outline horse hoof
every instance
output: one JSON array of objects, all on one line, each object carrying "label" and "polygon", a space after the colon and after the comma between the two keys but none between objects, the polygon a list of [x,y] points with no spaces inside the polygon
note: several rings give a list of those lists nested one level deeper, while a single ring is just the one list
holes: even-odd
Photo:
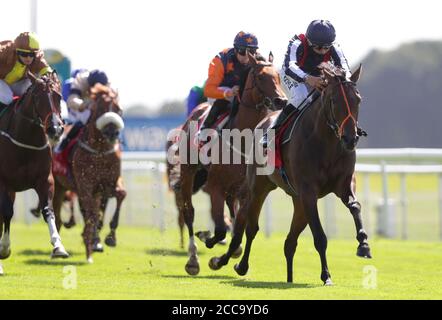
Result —
[{"label": "horse hoof", "polygon": [[333,282],[332,282],[331,278],[329,278],[324,282],[324,286],[333,286]]},{"label": "horse hoof", "polygon": [[87,259],[87,263],[89,264],[93,264],[93,262],[94,262],[92,257],[88,257]]},{"label": "horse hoof", "polygon": [[243,268],[242,268],[240,264],[235,264],[234,269],[237,273],[237,274],[241,276],[245,276],[247,274],[248,268],[249,267]]},{"label": "horse hoof", "polygon": [[40,210],[36,209],[31,209],[30,212],[34,217],[39,218],[41,214]]},{"label": "horse hoof", "polygon": [[357,256],[360,257],[370,259],[372,258],[369,246],[367,245],[362,245],[357,248]]},{"label": "horse hoof", "polygon": [[195,233],[195,236],[203,242],[206,243],[206,242],[210,237],[211,239],[211,232],[209,231],[199,231]]},{"label": "horse hoof", "polygon": [[4,271],[2,266],[0,263],[0,276],[3,276],[4,275]]},{"label": "horse hoof", "polygon": [[117,244],[116,239],[116,238],[111,235],[108,235],[105,239],[105,244],[110,247],[116,247]]},{"label": "horse hoof", "polygon": [[102,244],[98,242],[99,243],[94,244],[93,249],[92,248],[93,252],[97,252],[101,253],[104,252],[104,248]]},{"label": "horse hoof", "polygon": [[232,258],[236,259],[240,257],[241,256],[243,251],[241,246],[239,246],[232,255]]},{"label": "horse hoof", "polygon": [[4,260],[10,257],[11,253],[11,249],[9,248],[6,250],[1,250],[0,253],[0,260]]},{"label": "horse hoof", "polygon": [[221,267],[223,266],[219,265],[220,258],[216,257],[212,257],[209,261],[209,265],[210,269],[214,270],[215,271],[221,269]]},{"label": "horse hoof", "polygon": [[64,259],[69,257],[69,255],[63,247],[57,247],[53,249],[51,256],[51,258],[62,258]]},{"label": "horse hoof", "polygon": [[75,226],[77,224],[74,222],[68,221],[70,222],[64,223],[63,222],[63,226],[67,229],[69,229]]},{"label": "horse hoof", "polygon": [[188,263],[187,265],[186,263],[185,269],[188,274],[192,276],[195,276],[199,274],[200,269],[198,264],[194,265]]}]

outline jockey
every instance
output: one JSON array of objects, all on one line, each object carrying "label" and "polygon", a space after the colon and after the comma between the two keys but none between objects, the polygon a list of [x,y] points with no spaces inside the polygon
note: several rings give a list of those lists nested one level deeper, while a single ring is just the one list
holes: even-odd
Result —
[{"label": "jockey", "polygon": [[11,105],[14,96],[22,96],[31,85],[31,81],[26,78],[26,72],[29,71],[36,75],[41,76],[52,71],[45,59],[43,53],[40,49],[39,42],[35,34],[28,32],[23,32],[13,41],[8,40],[0,42],[0,103],[4,105]]},{"label": "jockey", "polygon": [[64,101],[67,102],[69,96],[71,92],[71,90],[72,84],[77,75],[81,72],[88,71],[85,69],[79,68],[81,69],[74,69],[71,73],[71,77],[63,81],[62,88],[62,96]]},{"label": "jockey", "polygon": [[[312,97],[310,93],[315,89],[322,91],[326,85],[325,81],[320,77],[320,69],[317,67],[324,62],[330,62],[339,67],[344,69],[348,78],[351,75],[347,60],[338,44],[334,43],[336,36],[335,30],[332,24],[327,20],[313,20],[308,27],[306,34],[295,35],[290,41],[283,65],[280,74],[281,81],[289,99],[288,103],[279,114],[275,122],[269,129],[273,129],[278,130],[292,112],[299,113],[306,105],[312,101]],[[261,141],[265,148],[267,145],[267,131]]]},{"label": "jockey", "polygon": [[95,84],[99,83],[107,86],[109,83],[106,73],[100,70],[94,70],[90,71],[84,70],[77,74],[71,85],[70,93],[67,99],[67,105],[69,112],[69,119],[74,125],[58,147],[57,152],[60,153],[64,150],[71,140],[76,137],[80,130],[87,122],[90,116],[91,112],[89,108],[92,102],[89,98],[90,90]]},{"label": "jockey", "polygon": [[239,83],[241,73],[247,68],[249,61],[248,52],[255,55],[258,48],[258,39],[254,34],[241,31],[236,36],[234,40],[234,47],[226,49],[219,53],[211,62],[209,66],[208,77],[204,89],[204,95],[210,99],[216,99],[214,102],[206,119],[200,130],[201,131],[211,126],[218,116],[229,109],[229,105],[233,100],[235,96],[239,94]]},{"label": "jockey", "polygon": [[192,87],[187,98],[187,116],[189,116],[195,107],[196,107],[200,104],[207,101],[206,97],[204,95],[204,86],[206,85],[200,86],[197,85]]}]

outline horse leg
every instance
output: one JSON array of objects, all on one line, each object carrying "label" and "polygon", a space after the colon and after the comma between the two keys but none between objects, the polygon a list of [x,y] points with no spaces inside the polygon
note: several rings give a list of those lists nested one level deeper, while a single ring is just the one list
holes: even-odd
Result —
[{"label": "horse leg", "polygon": [[302,190],[301,197],[302,206],[304,210],[306,216],[309,223],[309,226],[312,232],[314,240],[314,245],[320,256],[321,264],[321,279],[325,285],[332,285],[331,277],[328,268],[326,256],[327,242],[327,238],[323,229],[320,221],[319,216],[317,205],[317,200],[316,193],[312,190]]},{"label": "horse leg", "polygon": [[56,220],[53,207],[54,184],[52,176],[46,179],[39,183],[35,189],[38,195],[39,199],[39,207],[42,208],[42,215],[44,220],[48,226],[51,242],[54,248],[51,255],[51,258],[66,258],[70,256],[66,251],[62,243],[61,238],[57,229]]},{"label": "horse leg", "polygon": [[372,258],[369,245],[367,240],[368,236],[363,226],[361,214],[361,204],[357,200],[355,195],[356,183],[355,177],[353,174],[350,185],[348,183],[348,187],[341,197],[341,200],[344,204],[350,211],[353,217],[355,223],[356,231],[356,238],[359,243],[357,250],[357,256],[364,258]]},{"label": "horse leg", "polygon": [[210,193],[211,203],[211,215],[213,220],[215,224],[215,233],[213,237],[206,239],[205,243],[207,248],[213,248],[215,244],[224,239],[225,239],[227,231],[227,226],[224,220],[224,205],[225,199],[223,191],[217,188],[213,188]]},{"label": "horse leg", "polygon": [[61,210],[66,191],[66,190],[55,178],[54,187],[53,208],[54,210],[56,228],[59,233],[61,228],[62,223],[61,218]]},{"label": "horse leg", "polygon": [[184,220],[186,225],[188,229],[189,237],[189,245],[188,249],[189,257],[188,261],[185,266],[186,272],[190,275],[197,275],[200,269],[199,264],[197,252],[197,247],[196,242],[194,236],[193,226],[194,216],[194,208],[192,204],[192,194],[194,177],[196,172],[196,166],[191,166],[181,165],[181,187],[177,194],[177,198],[179,205],[179,210],[183,212]]},{"label": "horse leg", "polygon": [[259,229],[258,221],[261,209],[264,202],[269,192],[264,192],[259,194],[253,194],[251,200],[250,206],[248,208],[246,216],[247,216],[246,237],[246,244],[243,256],[239,264],[235,265],[234,268],[238,275],[243,276],[248,272],[249,266],[248,262],[251,249],[252,243]]},{"label": "horse leg", "polygon": [[[63,224],[64,227],[68,229],[69,229],[75,226],[76,224],[74,213],[75,212],[74,208],[75,202],[75,194],[72,192],[71,192],[69,197],[67,197],[67,200],[69,203],[70,218],[68,222],[64,223]],[[66,199],[66,195],[65,197],[64,201]]]},{"label": "horse leg", "polygon": [[89,192],[83,189],[79,194],[80,205],[84,220],[84,224],[85,223],[82,235],[85,246],[86,252],[86,258],[89,264],[94,262],[92,256],[93,250],[94,238],[98,222],[98,213],[101,201],[101,197],[97,194],[93,194],[92,190]]},{"label": "horse leg", "polygon": [[97,223],[94,229],[93,248],[93,252],[104,252],[104,248],[102,244],[101,245],[101,240],[99,234],[103,227],[105,214],[109,198],[108,198],[102,194],[99,199],[100,203],[97,220],[98,219]]},{"label": "horse leg", "polygon": [[303,210],[302,205],[298,199],[292,198],[293,200],[294,209],[292,221],[289,233],[285,241],[284,248],[284,253],[286,258],[287,268],[287,282],[292,284],[293,280],[293,258],[296,251],[298,238],[307,225],[307,221]]},{"label": "horse leg", "polygon": [[0,206],[2,218],[2,223],[0,226],[2,229],[4,225],[4,231],[1,236],[0,241],[0,260],[8,259],[11,254],[10,241],[10,223],[13,216],[13,205],[15,198],[15,193],[10,193],[3,191],[0,196]]},{"label": "horse leg", "polygon": [[178,215],[178,222],[180,233],[180,246],[183,250],[184,248],[184,226],[185,222],[184,221],[184,217],[183,212],[179,210]]},{"label": "horse leg", "polygon": [[120,212],[122,203],[127,195],[127,192],[122,188],[117,188],[115,196],[116,198],[116,207],[114,215],[110,223],[110,229],[111,229],[110,233],[106,236],[105,241],[106,245],[113,247],[115,247],[117,243],[116,236],[116,229],[118,229]]},{"label": "horse leg", "polygon": [[[232,195],[228,195],[226,199],[226,203],[228,207],[229,211],[230,217],[225,217],[225,222],[227,226],[228,230],[230,230],[233,239],[233,227],[236,222],[236,214],[237,208],[235,208],[236,199]],[[239,258],[241,255],[243,250],[242,249],[241,244],[240,244],[232,255],[232,258]]]}]

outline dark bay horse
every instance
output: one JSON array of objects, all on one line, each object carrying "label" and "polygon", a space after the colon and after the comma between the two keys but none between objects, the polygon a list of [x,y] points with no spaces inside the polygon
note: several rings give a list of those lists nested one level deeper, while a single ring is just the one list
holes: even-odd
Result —
[{"label": "dark bay horse", "polygon": [[[302,115],[290,141],[282,147],[282,157],[290,186],[285,181],[277,171],[269,175],[256,175],[258,166],[254,164],[248,165],[246,187],[248,196],[246,203],[238,212],[242,222],[247,219],[246,235],[247,241],[243,257],[235,269],[239,275],[246,275],[249,266],[248,261],[252,242],[258,230],[258,219],[263,203],[269,192],[280,186],[292,198],[294,209],[290,231],[285,241],[284,250],[287,266],[287,282],[293,282],[293,259],[297,245],[298,237],[308,224],[313,234],[315,248],[319,254],[321,262],[321,278],[325,285],[332,285],[326,258],[327,239],[320,222],[317,205],[317,200],[330,193],[335,193],[349,210],[354,219],[359,245],[356,252],[359,257],[372,258],[367,240],[367,234],[362,225],[361,206],[355,195],[356,183],[354,173],[356,157],[355,148],[359,139],[360,130],[357,126],[358,113],[361,97],[356,87],[356,83],[360,78],[361,66],[347,80],[342,70],[324,66],[323,73],[328,84],[318,99]],[[244,223],[234,229],[234,237],[227,253],[220,257],[212,258],[211,263],[217,269],[226,264],[235,248],[240,244],[244,229]],[[272,121],[267,118],[256,127],[267,129]]]},{"label": "dark bay horse", "polygon": [[86,257],[89,263],[93,262],[92,255],[94,242],[99,223],[99,216],[100,206],[103,198],[108,198],[115,193],[121,172],[121,159],[119,155],[118,138],[120,130],[125,126],[121,117],[122,111],[119,105],[116,92],[109,87],[97,83],[91,90],[91,98],[93,102],[91,109],[91,115],[83,131],[80,135],[78,142],[71,152],[70,159],[73,181],[64,176],[56,176],[54,202],[54,207],[57,220],[57,226],[61,227],[60,210],[66,190],[71,190],[77,193],[85,224],[82,236],[86,249]]},{"label": "dark bay horse", "polygon": [[[194,209],[192,203],[193,186],[196,174],[201,167],[206,167],[208,172],[206,186],[210,192],[212,208],[212,217],[215,222],[215,236],[206,240],[206,247],[211,248],[217,243],[225,238],[227,230],[224,219],[224,203],[228,196],[241,202],[237,195],[238,190],[245,178],[245,172],[246,166],[244,161],[238,164],[232,164],[232,162],[216,164],[212,161],[209,165],[203,166],[201,162],[195,162],[191,159],[192,149],[197,148],[190,128],[193,122],[198,120],[200,109],[197,109],[183,126],[184,138],[180,140],[179,151],[187,150],[187,160],[180,163],[180,187],[176,195],[176,202],[179,210],[183,215],[189,234],[189,259],[185,266],[186,272],[191,275],[199,274],[199,263],[197,253],[197,247],[194,237],[193,225],[194,217]],[[261,61],[249,54],[250,67],[244,75],[240,91],[240,102],[236,116],[232,118],[227,126],[228,130],[242,132],[255,127],[268,113],[270,108],[278,109],[284,106],[287,100],[281,88],[278,74],[273,65],[265,60]],[[221,154],[226,144],[220,143]],[[247,151],[240,148],[237,152],[243,154]]]},{"label": "dark bay horse", "polygon": [[10,246],[10,223],[13,216],[13,206],[15,199],[15,193],[31,189],[37,192],[39,200],[38,209],[42,211],[43,218],[48,225],[51,242],[53,246],[52,257],[56,258],[60,257],[64,258],[68,256],[56,228],[53,207],[53,196],[54,182],[51,170],[51,150],[50,146],[58,141],[63,132],[63,123],[60,116],[60,104],[61,98],[59,81],[55,72],[43,76],[39,79],[29,72],[28,77],[32,83],[26,92],[13,106],[9,106],[7,110],[0,119],[0,237],[0,259],[7,259],[11,253]]}]

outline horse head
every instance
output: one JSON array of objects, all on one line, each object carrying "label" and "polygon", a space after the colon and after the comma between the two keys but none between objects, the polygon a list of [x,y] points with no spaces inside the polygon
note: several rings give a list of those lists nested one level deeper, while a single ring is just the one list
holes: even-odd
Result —
[{"label": "horse head", "polygon": [[362,67],[360,65],[356,71],[352,74],[350,78],[347,78],[345,72],[340,68],[332,67],[327,64],[320,67],[327,84],[326,88],[322,91],[321,98],[323,111],[327,120],[328,126],[332,129],[346,151],[354,151],[359,140],[358,118],[359,110],[359,106],[362,100],[361,96],[356,86],[356,84],[360,77]]},{"label": "horse head", "polygon": [[287,103],[287,98],[282,90],[279,75],[274,67],[272,63],[257,58],[248,52],[250,68],[243,89],[240,93],[241,97],[241,103],[247,106],[251,106],[259,110],[262,108],[277,110],[283,108]]},{"label": "horse head", "polygon": [[124,123],[122,117],[122,110],[119,105],[118,98],[118,94],[111,88],[97,83],[91,90],[91,99],[95,102],[92,107],[92,115],[90,121],[94,121],[95,125],[95,128],[99,130],[108,143],[115,144],[118,139],[120,132],[124,127]]},{"label": "horse head", "polygon": [[64,130],[63,125],[63,121],[61,117],[61,86],[55,71],[54,71],[44,75],[40,78],[35,77],[30,71],[27,75],[32,84],[25,94],[23,101],[25,105],[24,108],[28,107],[32,107],[32,115],[30,121],[42,127],[50,142],[53,145],[57,143],[62,135]]}]

